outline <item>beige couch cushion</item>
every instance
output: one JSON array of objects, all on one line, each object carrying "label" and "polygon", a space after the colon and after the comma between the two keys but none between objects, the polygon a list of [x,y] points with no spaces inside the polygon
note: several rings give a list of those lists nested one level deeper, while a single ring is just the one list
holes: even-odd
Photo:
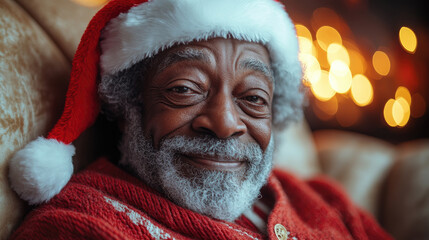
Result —
[{"label": "beige couch cushion", "polygon": [[[26,211],[25,205],[9,187],[8,177],[8,162],[13,153],[38,136],[46,136],[47,132],[52,128],[62,112],[65,94],[69,78],[72,58],[85,28],[90,19],[97,9],[82,7],[68,0],[59,0],[55,1],[47,0],[5,0],[0,2],[0,118],[0,239],[6,239],[19,222]],[[78,160],[76,165],[83,165],[93,159],[94,147],[92,131],[87,131],[74,143],[78,149],[74,160]]]},{"label": "beige couch cushion", "polygon": [[44,134],[53,126],[63,107],[64,95],[66,90],[70,68],[68,61],[54,43],[33,19],[12,0],[2,0],[0,4],[0,49],[0,159],[0,227],[0,238],[6,238],[24,214],[23,204],[9,187],[8,177],[8,161],[13,153],[38,136]]},{"label": "beige couch cushion", "polygon": [[390,232],[399,240],[404,240],[413,239],[418,240],[429,239],[429,140],[420,140],[411,142],[398,146],[397,161],[387,179],[383,203],[380,207],[382,211],[381,214],[381,222],[389,232]]},{"label": "beige couch cushion", "polygon": [[380,191],[383,187],[384,181],[393,163],[395,151],[394,146],[378,139],[367,136],[349,132],[329,130],[319,131],[314,133],[314,138],[318,151],[318,155],[322,170],[326,174],[331,177],[340,182],[357,205],[370,212],[376,217],[378,214],[378,205],[380,201]]},{"label": "beige couch cushion", "polygon": [[88,8],[77,4],[70,0],[15,0],[20,4],[22,8],[26,10],[48,34],[51,38],[70,61],[73,57],[81,37],[87,25],[92,17],[97,12],[98,8]]},{"label": "beige couch cushion", "polygon": [[274,163],[276,167],[284,169],[304,178],[307,178],[315,175],[321,173],[319,162],[318,162],[316,149],[313,141],[312,134],[305,120],[292,124],[282,131],[274,132],[275,142]]}]

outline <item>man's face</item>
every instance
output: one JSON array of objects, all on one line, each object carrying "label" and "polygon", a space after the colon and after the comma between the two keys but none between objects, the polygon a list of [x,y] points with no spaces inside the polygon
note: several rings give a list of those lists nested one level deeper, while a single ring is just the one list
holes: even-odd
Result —
[{"label": "man's face", "polygon": [[[143,126],[146,137],[152,139],[154,147],[158,148],[161,140],[177,136],[199,137],[207,135],[221,139],[236,138],[243,143],[256,143],[265,151],[269,143],[271,135],[271,106],[273,94],[273,83],[270,68],[270,59],[266,48],[259,44],[229,39],[214,39],[204,42],[199,42],[173,48],[163,53],[157,62],[158,68],[153,77],[143,84]],[[215,170],[237,170],[245,166],[232,160],[226,163],[202,156],[181,156],[183,161],[187,161],[197,167]]]},{"label": "man's face", "polygon": [[262,45],[229,39],[213,39],[207,41],[174,47],[158,55],[155,60],[155,67],[144,82],[142,88],[142,107],[129,110],[122,146],[123,158],[121,163],[129,166],[147,183],[161,192],[180,205],[200,213],[224,220],[233,220],[252,204],[270,171],[272,158],[271,123],[271,107],[273,95],[273,83],[268,51]]}]

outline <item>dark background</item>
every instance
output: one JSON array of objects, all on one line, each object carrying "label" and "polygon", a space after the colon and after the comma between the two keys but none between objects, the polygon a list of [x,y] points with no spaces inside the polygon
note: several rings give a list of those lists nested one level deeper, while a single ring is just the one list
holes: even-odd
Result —
[{"label": "dark background", "polygon": [[[305,110],[305,114],[310,127],[314,131],[322,129],[338,129],[356,132],[380,138],[393,143],[399,143],[411,140],[429,137],[429,95],[428,72],[429,50],[428,46],[429,38],[427,8],[424,1],[404,1],[394,0],[387,1],[351,0],[284,0],[288,13],[294,22],[307,26],[315,38],[315,29],[310,29],[313,11],[321,7],[325,7],[334,10],[344,21],[350,29],[351,33],[349,37],[355,41],[364,56],[370,71],[367,75],[371,82],[374,90],[374,99],[370,105],[363,107],[358,107],[346,96],[336,94],[339,103],[338,111],[358,111],[360,118],[353,126],[342,127],[335,119],[321,120],[316,116],[312,107],[317,100],[309,90],[308,97],[308,102]],[[424,115],[418,118],[411,117],[405,127],[390,127],[384,119],[383,114],[384,105],[388,99],[394,98],[396,89],[400,86],[404,86],[408,88],[411,94],[418,93],[424,97],[426,104],[426,110]],[[388,76],[376,79],[371,76],[371,56],[379,48],[388,50],[391,63],[391,70]],[[415,32],[418,42],[416,51],[413,55],[405,52],[402,48],[398,39],[399,29],[403,26],[407,26]]]}]

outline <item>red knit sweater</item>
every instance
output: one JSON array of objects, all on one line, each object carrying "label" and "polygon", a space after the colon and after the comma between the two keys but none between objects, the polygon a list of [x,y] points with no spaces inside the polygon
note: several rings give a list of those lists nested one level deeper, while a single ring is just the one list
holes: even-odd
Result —
[{"label": "red knit sweater", "polygon": [[104,159],[100,159],[83,172],[72,177],[71,181],[55,198],[32,211],[13,235],[11,239],[278,239],[274,230],[281,224],[288,239],[391,239],[368,214],[356,208],[338,187],[324,178],[317,178],[308,182],[304,182],[283,171],[274,170],[262,192],[264,197],[272,198],[272,210],[268,218],[267,230],[268,235],[259,233],[238,224],[212,219],[178,206],[145,185],[139,180]]}]

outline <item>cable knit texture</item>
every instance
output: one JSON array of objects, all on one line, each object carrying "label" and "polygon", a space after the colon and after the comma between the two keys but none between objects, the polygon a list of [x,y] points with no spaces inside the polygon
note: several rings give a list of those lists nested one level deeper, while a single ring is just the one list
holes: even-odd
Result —
[{"label": "cable knit texture", "polygon": [[145,185],[140,181],[104,159],[100,159],[93,164],[85,171],[72,177],[71,181],[66,186],[57,196],[28,215],[23,224],[13,235],[11,239],[200,239],[277,239],[274,230],[276,224],[281,224],[286,228],[288,239],[391,239],[368,214],[356,208],[346,197],[339,187],[323,177],[304,182],[285,172],[275,170],[263,190],[263,195],[270,195],[273,199],[273,209],[268,218],[267,233],[258,233],[237,224],[213,219],[182,208],[176,205]]}]

